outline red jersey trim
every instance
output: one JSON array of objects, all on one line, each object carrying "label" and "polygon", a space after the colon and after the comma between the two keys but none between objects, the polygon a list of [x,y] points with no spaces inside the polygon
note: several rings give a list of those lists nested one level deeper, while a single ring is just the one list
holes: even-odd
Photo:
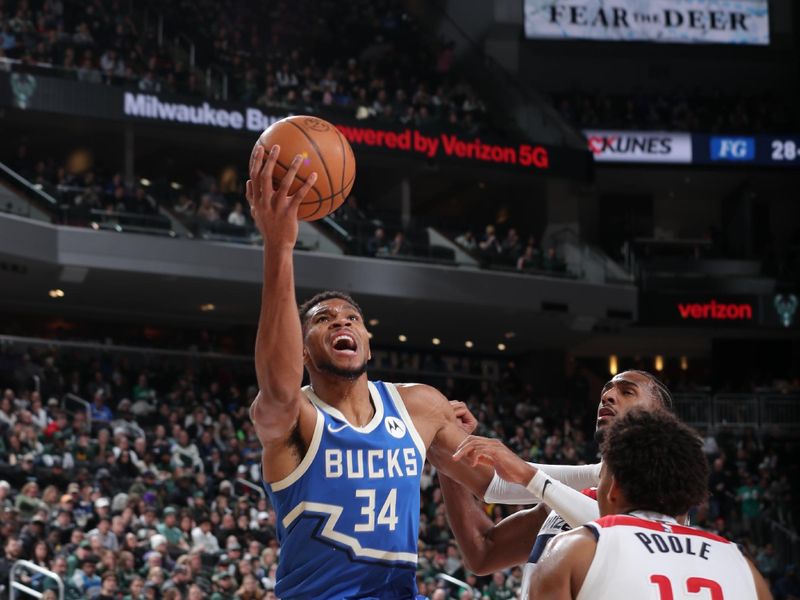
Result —
[{"label": "red jersey trim", "polygon": [[582,494],[594,500],[597,500],[597,488],[595,487],[591,487],[585,489],[581,491]]},{"label": "red jersey trim", "polygon": [[603,517],[593,522],[603,528],[607,528],[617,526],[628,526],[641,528],[666,533],[695,536],[727,544],[732,542],[720,536],[704,531],[690,527],[670,524],[666,525],[653,521],[643,519],[627,515],[611,515]]}]

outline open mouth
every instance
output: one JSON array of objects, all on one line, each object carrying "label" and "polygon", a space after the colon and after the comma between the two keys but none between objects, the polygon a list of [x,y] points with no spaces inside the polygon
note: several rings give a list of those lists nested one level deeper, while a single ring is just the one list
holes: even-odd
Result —
[{"label": "open mouth", "polygon": [[598,414],[598,419],[600,418],[607,417],[611,416],[612,418],[616,414],[614,410],[606,406],[604,406],[599,409]]},{"label": "open mouth", "polygon": [[357,343],[354,337],[349,334],[337,334],[332,341],[332,346],[335,352],[340,353],[354,355],[357,350]]}]

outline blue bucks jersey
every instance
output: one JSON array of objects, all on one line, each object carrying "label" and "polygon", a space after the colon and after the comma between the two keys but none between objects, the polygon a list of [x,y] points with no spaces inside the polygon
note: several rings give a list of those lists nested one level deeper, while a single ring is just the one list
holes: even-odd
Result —
[{"label": "blue bucks jersey", "polygon": [[341,412],[324,402],[308,386],[302,390],[317,409],[317,421],[311,442],[305,456],[292,474],[282,480],[265,486],[278,518],[277,532],[281,547],[277,577],[276,595],[283,600],[304,599],[353,599],[412,600],[417,594],[415,577],[420,507],[420,478],[425,458],[425,448],[395,387],[380,381],[368,384],[375,411],[373,419],[365,427],[356,427],[347,422]]}]

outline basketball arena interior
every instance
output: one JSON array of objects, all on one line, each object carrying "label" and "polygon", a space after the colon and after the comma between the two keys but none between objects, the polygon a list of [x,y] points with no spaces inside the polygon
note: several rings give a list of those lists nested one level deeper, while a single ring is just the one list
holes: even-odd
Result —
[{"label": "basketball arena interior", "polygon": [[[369,379],[430,384],[449,399],[465,402],[478,421],[476,435],[499,439],[527,462],[574,465],[599,462],[594,430],[600,395],[608,379],[631,368],[651,372],[670,388],[676,415],[700,433],[710,470],[707,500],[689,513],[692,525],[735,541],[767,580],[775,598],[800,598],[797,447],[800,425],[800,5],[789,0],[619,0],[613,5],[595,0],[298,0],[0,0],[0,598],[277,599],[280,520],[262,486],[262,449],[248,410],[258,391],[253,355],[262,296],[264,243],[244,193],[251,151],[263,130],[291,115],[311,115],[335,125],[356,158],[355,184],[341,206],[323,218],[301,222],[293,257],[297,303],[323,290],[340,290],[359,302],[370,337]],[[471,571],[448,524],[436,469],[427,463],[422,471],[416,584],[422,597],[499,600],[519,597],[523,564],[481,575]],[[491,521],[498,522],[523,506],[482,504]]]}]

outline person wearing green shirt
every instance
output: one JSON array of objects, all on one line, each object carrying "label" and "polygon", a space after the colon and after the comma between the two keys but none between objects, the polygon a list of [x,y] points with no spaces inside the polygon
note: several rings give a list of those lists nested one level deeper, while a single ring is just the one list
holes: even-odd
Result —
[{"label": "person wearing green shirt", "polygon": [[90,553],[90,544],[88,540],[82,540],[73,553],[70,554],[67,558],[67,578],[71,578],[77,568],[79,568],[82,562]]},{"label": "person wearing green shirt", "polygon": [[212,578],[215,590],[210,597],[210,600],[235,600],[235,587],[234,582],[230,574],[226,572],[218,572]]},{"label": "person wearing green shirt", "polygon": [[487,596],[492,600],[510,600],[514,598],[514,592],[505,585],[505,575],[501,572],[495,572],[492,577],[492,581],[483,589],[483,596]]},{"label": "person wearing green shirt", "polygon": [[188,542],[185,538],[181,529],[176,526],[177,511],[174,507],[170,506],[164,510],[164,522],[157,525],[156,530],[165,537],[169,548],[176,548],[188,553],[190,548]]},{"label": "person wearing green shirt", "polygon": [[748,475],[745,484],[739,487],[737,491],[737,499],[741,504],[741,511],[745,529],[753,537],[753,541],[760,545],[760,532],[758,528],[761,511],[761,500],[764,494],[764,489],[756,483],[752,475]]}]

